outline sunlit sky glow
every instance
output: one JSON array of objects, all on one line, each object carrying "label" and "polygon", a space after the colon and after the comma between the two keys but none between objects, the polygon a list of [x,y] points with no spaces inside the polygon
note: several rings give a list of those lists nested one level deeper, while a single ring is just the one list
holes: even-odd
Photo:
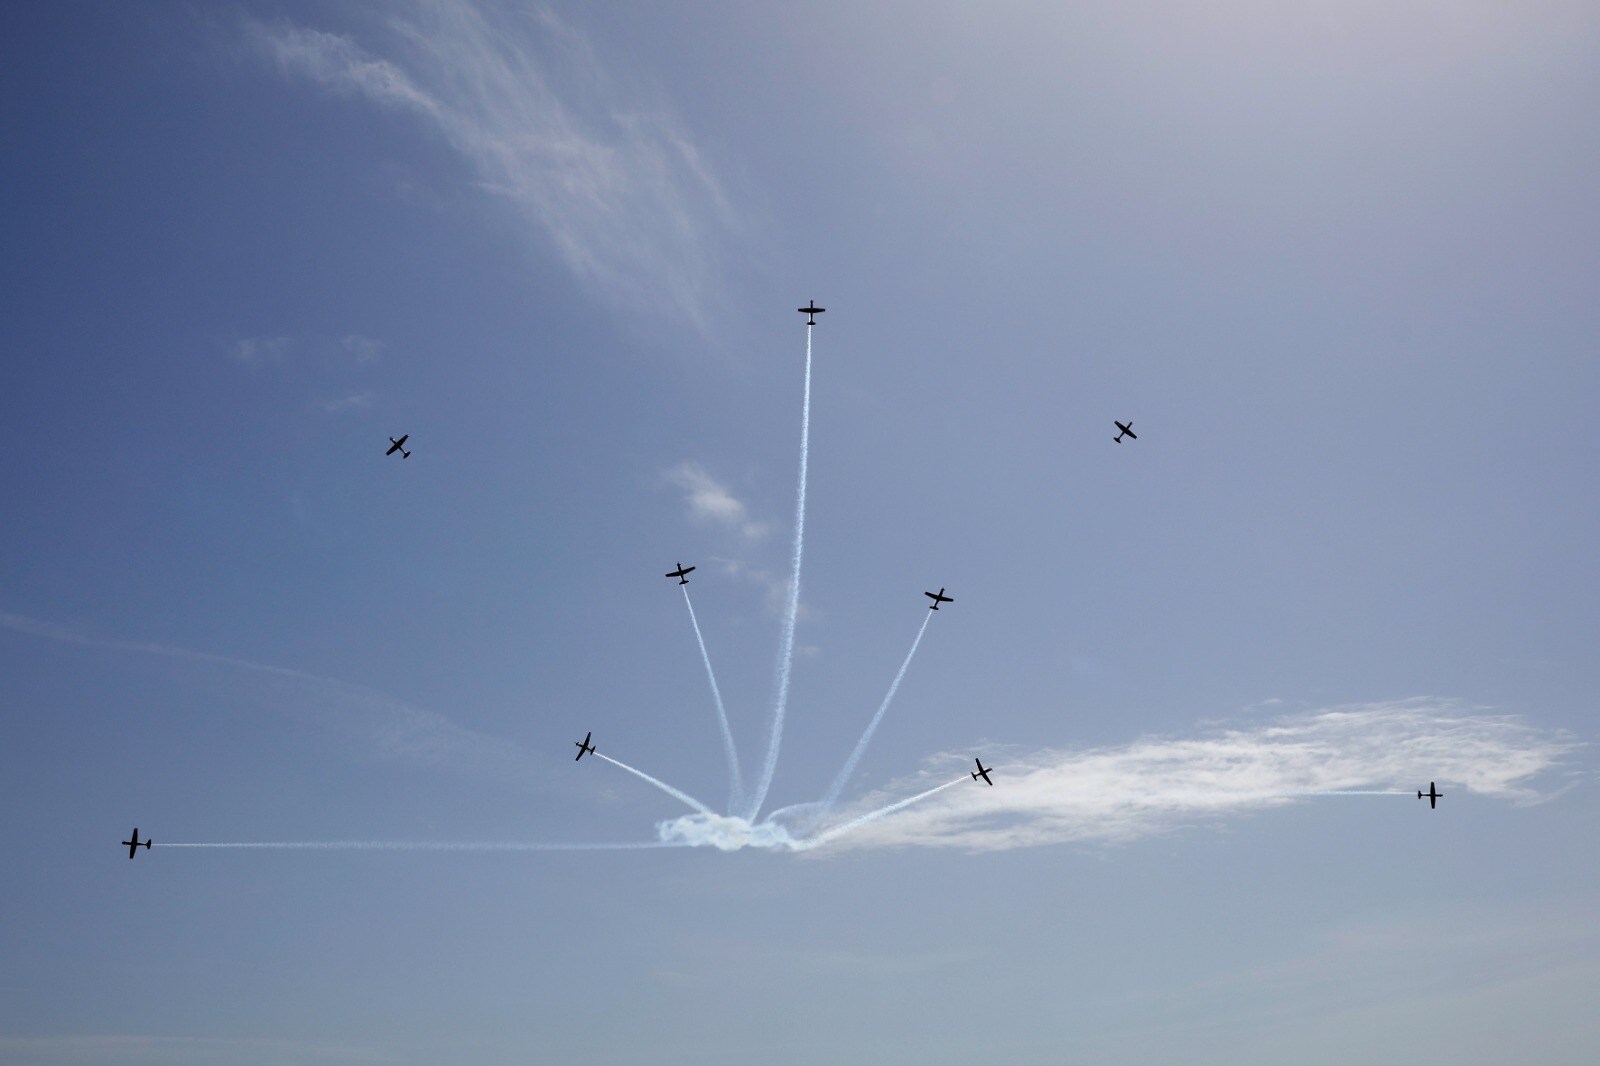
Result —
[{"label": "sunlit sky glow", "polygon": [[[457,0],[366,5],[247,0],[231,5],[8,5],[1,11],[6,385],[0,392],[0,678],[9,856],[0,884],[0,1060],[27,1066],[151,1063],[927,1063],[1588,1063],[1600,1042],[1593,747],[1600,592],[1595,278],[1600,277],[1600,17],[1593,4],[553,5]],[[811,362],[802,583],[792,596],[807,343]],[[157,845],[130,863],[118,843],[135,825]],[[826,306],[809,338],[798,305]]]}]

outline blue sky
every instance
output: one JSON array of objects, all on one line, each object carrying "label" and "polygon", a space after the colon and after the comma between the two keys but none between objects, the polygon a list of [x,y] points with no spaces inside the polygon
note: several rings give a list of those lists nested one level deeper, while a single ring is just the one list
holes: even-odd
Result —
[{"label": "blue sky", "polygon": [[[554,6],[448,3],[15,5],[0,13],[5,380],[0,396],[0,680],[9,853],[0,883],[0,1059],[23,1064],[440,1062],[1035,1062],[1587,1062],[1600,1036],[1593,753],[1600,500],[1596,493],[1599,19],[1592,5],[1061,5]],[[808,849],[747,846],[747,824],[692,820],[685,804],[570,745],[591,729],[602,752],[734,815],[717,713],[672,564],[697,564],[689,589],[748,784],[764,764],[789,584],[807,335],[797,305],[827,306],[813,335],[804,562],[785,726],[766,813],[824,795],[928,622],[880,727],[825,821],[779,820],[795,841],[961,776],[975,754],[999,769]],[[175,849],[176,842],[651,843],[714,845],[578,851]],[[1411,795],[1287,796],[1288,792],[1413,790],[1435,779],[1447,796],[1432,813]],[[131,864],[116,844],[134,824],[158,843]],[[957,600],[931,620],[920,592],[944,585]],[[1112,419],[1133,419],[1139,440],[1112,446]],[[408,432],[411,460],[381,453]]]}]

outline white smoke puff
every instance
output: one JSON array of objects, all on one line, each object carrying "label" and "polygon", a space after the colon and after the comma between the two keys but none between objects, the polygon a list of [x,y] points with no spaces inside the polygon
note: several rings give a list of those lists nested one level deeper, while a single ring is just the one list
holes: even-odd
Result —
[{"label": "white smoke puff", "polygon": [[754,824],[742,818],[732,816],[693,814],[657,824],[658,837],[662,844],[714,847],[723,851],[736,851],[748,847],[772,850],[794,850],[799,843],[785,828],[770,821]]}]

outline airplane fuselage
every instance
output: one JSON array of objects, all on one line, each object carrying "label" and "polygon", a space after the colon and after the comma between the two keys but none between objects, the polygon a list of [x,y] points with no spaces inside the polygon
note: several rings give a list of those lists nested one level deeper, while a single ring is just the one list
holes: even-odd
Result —
[{"label": "airplane fuselage", "polygon": [[132,839],[123,841],[122,844],[129,847],[129,860],[134,859],[138,846],[144,846],[148,850],[152,847],[153,840],[140,841],[137,828],[134,828],[132,835]]}]

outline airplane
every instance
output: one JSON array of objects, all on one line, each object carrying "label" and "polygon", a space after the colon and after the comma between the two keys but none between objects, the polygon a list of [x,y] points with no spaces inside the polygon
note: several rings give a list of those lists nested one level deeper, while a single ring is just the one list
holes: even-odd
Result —
[{"label": "airplane", "polygon": [[930,607],[931,610],[938,611],[940,603],[953,602],[953,598],[944,595],[945,588],[942,586],[938,593],[926,592],[923,594],[934,601]]},{"label": "airplane", "polygon": [[815,324],[814,315],[818,313],[823,313],[826,309],[815,306],[814,298],[807,307],[796,309],[801,313],[805,313],[809,315],[807,325],[811,326]]},{"label": "airplane", "polygon": [[1436,809],[1436,805],[1437,799],[1443,795],[1437,792],[1435,783],[1430,782],[1430,789],[1425,793],[1419,790],[1416,797],[1420,799],[1425,797],[1430,800],[1430,809]]},{"label": "airplane", "polygon": [[1119,428],[1120,432],[1113,442],[1120,443],[1123,435],[1125,435],[1132,439],[1138,440],[1137,435],[1131,430],[1131,421],[1126,424],[1114,420],[1114,424]]},{"label": "airplane", "polygon": [[992,772],[993,768],[984,768],[981,763],[981,759],[974,759],[977,766],[977,771],[971,773],[972,778],[976,780],[981,777],[987,785],[993,786],[993,784],[988,775]]},{"label": "airplane", "polygon": [[131,840],[123,841],[122,844],[129,847],[129,856],[130,860],[134,858],[137,847],[143,846],[150,850],[153,840],[140,841],[137,827],[133,831]]},{"label": "airplane", "polygon": [[397,440],[392,437],[389,438],[392,446],[386,451],[385,455],[391,455],[398,450],[402,453],[403,458],[409,458],[411,453],[402,448],[410,434],[404,434]]},{"label": "airplane", "polygon": [[665,574],[666,577],[678,577],[680,585],[688,584],[686,575],[696,569],[695,565],[686,568],[679,562],[675,571]]},{"label": "airplane", "polygon": [[583,741],[579,742],[575,742],[576,746],[580,747],[580,751],[574,761],[580,760],[584,754],[595,754],[595,749],[590,741],[592,737],[592,731],[587,733]]}]

